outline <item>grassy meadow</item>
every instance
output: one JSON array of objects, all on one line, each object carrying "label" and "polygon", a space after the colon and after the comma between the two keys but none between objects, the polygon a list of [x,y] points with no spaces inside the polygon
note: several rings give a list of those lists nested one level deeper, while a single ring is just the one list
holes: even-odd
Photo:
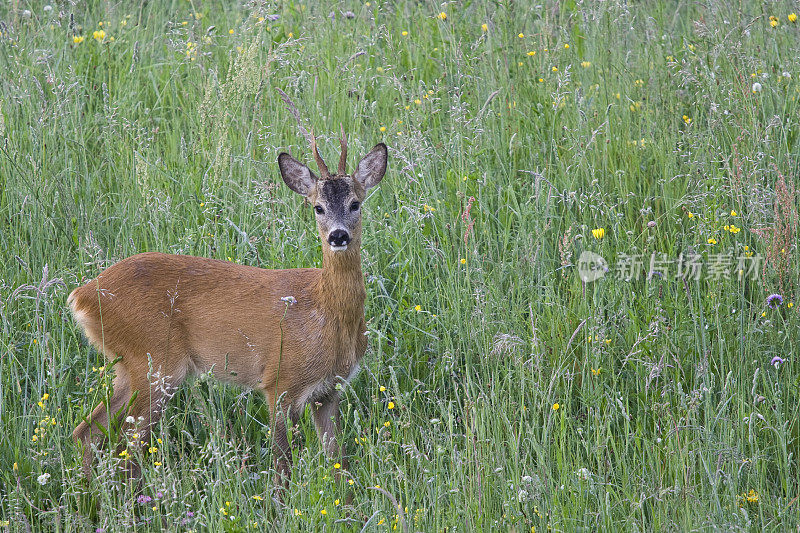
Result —
[{"label": "grassy meadow", "polygon": [[[800,526],[800,352],[798,217],[800,4],[790,1],[513,1],[225,2],[221,1],[79,2],[3,1],[0,17],[0,531],[570,531],[799,530]],[[128,448],[142,463],[141,483],[126,483],[113,468],[128,459],[111,453],[99,458],[91,484],[84,479],[71,431],[102,397],[110,379],[102,356],[90,348],[65,308],[68,292],[114,262],[145,250],[197,255],[274,269],[322,265],[312,210],[281,181],[275,158],[281,150],[313,162],[297,122],[280,99],[278,87],[292,98],[304,127],[314,130],[330,167],[337,161],[339,124],[349,133],[350,167],[378,141],[389,145],[389,171],[365,203],[362,261],[366,279],[369,346],[360,375],[343,389],[343,433],[351,468],[337,484],[307,415],[292,433],[298,441],[292,483],[282,505],[273,500],[268,408],[260,394],[200,377],[187,381],[171,402],[150,443]],[[599,253],[609,265],[604,277],[586,283],[578,274],[583,252]]]}]

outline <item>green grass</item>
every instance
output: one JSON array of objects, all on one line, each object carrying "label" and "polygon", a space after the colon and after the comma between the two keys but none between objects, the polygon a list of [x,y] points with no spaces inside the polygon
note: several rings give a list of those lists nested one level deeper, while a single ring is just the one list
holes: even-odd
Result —
[{"label": "green grass", "polygon": [[[0,7],[0,522],[11,531],[226,530],[402,530],[397,511],[376,484],[400,502],[409,531],[744,530],[794,530],[800,527],[800,393],[797,198],[775,193],[780,176],[797,185],[800,26],[786,17],[798,7],[792,2],[672,2],[463,2],[280,3],[180,2],[51,4],[35,1]],[[339,124],[350,134],[351,163],[379,141],[390,145],[390,171],[365,204],[363,263],[366,276],[370,346],[360,376],[347,386],[342,410],[352,486],[335,484],[308,416],[299,425],[293,480],[283,508],[273,502],[268,410],[260,395],[200,378],[183,385],[155,432],[157,452],[145,458],[139,487],[107,473],[117,458],[103,457],[91,485],[82,479],[71,431],[97,401],[105,381],[102,357],[89,348],[64,306],[70,290],[118,259],[151,250],[220,258],[267,268],[318,266],[322,259],[311,210],[280,181],[275,157],[284,149],[310,162],[308,147],[275,88],[288,92],[329,161],[336,162]],[[659,266],[666,276],[625,280],[613,274],[623,253],[651,259],[699,252],[707,266],[727,250],[735,260],[749,252],[771,259],[757,278],[679,279],[675,263]],[[613,266],[602,280],[582,284],[575,267],[582,250],[598,252]],[[764,303],[771,292],[785,297],[775,310]],[[787,359],[778,369],[769,364],[774,355]]]}]

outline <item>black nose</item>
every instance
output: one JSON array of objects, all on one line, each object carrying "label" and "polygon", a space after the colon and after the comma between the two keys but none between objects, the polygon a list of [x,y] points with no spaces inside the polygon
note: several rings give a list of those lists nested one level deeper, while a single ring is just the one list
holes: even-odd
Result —
[{"label": "black nose", "polygon": [[347,231],[340,229],[332,231],[329,235],[328,241],[331,246],[345,246],[349,244],[350,240],[350,236]]}]

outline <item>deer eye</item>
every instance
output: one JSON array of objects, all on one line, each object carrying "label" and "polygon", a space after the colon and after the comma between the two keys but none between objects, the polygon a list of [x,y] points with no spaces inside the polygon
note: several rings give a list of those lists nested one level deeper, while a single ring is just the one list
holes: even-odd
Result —
[{"label": "deer eye", "polygon": [[322,206],[318,205],[317,205],[314,207],[316,214],[321,215],[323,215],[325,212],[324,208]]},{"label": "deer eye", "polygon": [[358,201],[354,201],[350,206],[350,211],[352,212],[358,210],[360,206],[360,204]]}]

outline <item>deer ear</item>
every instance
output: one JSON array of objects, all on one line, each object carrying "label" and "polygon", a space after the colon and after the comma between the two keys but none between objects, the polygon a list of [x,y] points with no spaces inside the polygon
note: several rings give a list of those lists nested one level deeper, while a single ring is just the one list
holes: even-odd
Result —
[{"label": "deer ear", "polygon": [[300,195],[307,196],[312,187],[316,184],[318,178],[313,173],[308,167],[297,160],[287,153],[281,153],[278,157],[278,162],[282,178],[288,187]]},{"label": "deer ear", "polygon": [[380,143],[373,148],[370,152],[359,161],[358,165],[353,177],[357,181],[366,189],[373,187],[379,183],[387,170],[388,152],[386,144]]}]

